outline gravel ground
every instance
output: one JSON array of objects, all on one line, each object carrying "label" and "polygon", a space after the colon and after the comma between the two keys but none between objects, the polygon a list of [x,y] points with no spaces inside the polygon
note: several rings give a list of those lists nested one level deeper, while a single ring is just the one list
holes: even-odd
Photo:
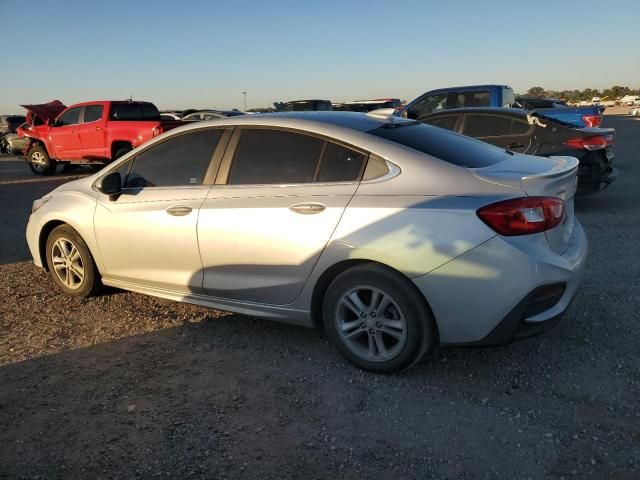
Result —
[{"label": "gravel ground", "polygon": [[431,362],[398,376],[378,376],[357,370],[343,361],[329,346],[322,331],[293,327],[114,290],[85,301],[64,297],[55,290],[48,276],[30,264],[23,232],[31,201],[67,179],[34,180],[20,160],[0,159],[0,279],[0,478],[375,478],[379,479],[566,478],[640,478],[640,259],[637,254],[640,229],[637,194],[640,175],[640,122],[623,116],[606,116],[604,126],[617,128],[616,162],[621,172],[619,181],[603,193],[578,199],[576,209],[590,239],[590,260],[583,288],[563,320],[554,330],[536,338],[495,349],[443,349]]}]

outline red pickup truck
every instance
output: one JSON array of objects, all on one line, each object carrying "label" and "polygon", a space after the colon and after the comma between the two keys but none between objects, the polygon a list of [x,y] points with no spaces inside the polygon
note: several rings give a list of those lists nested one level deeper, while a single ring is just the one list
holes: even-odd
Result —
[{"label": "red pickup truck", "polygon": [[67,107],[57,100],[46,104],[36,105],[22,105],[28,110],[27,124],[18,129],[18,135],[30,139],[24,151],[31,170],[37,175],[49,175],[55,172],[57,164],[104,164],[112,161],[136,147],[163,132],[180,125],[180,121],[161,120],[159,111],[152,103],[137,101],[97,101],[80,103]]}]

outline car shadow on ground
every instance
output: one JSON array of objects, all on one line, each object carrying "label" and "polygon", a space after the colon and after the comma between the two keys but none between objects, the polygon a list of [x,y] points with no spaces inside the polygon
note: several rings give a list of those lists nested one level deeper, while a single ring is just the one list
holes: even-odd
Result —
[{"label": "car shadow on ground", "polygon": [[[564,342],[576,342],[575,323],[561,324],[553,333],[506,347],[490,349],[444,349],[427,366],[420,366],[402,375],[379,376],[353,368],[335,353],[320,331],[229,315],[31,359],[0,367],[0,443],[0,470],[9,476],[40,475],[46,478],[79,478],[105,471],[115,477],[131,477],[137,472],[214,477],[255,478],[256,472],[265,472],[265,478],[306,476],[304,472],[322,472],[323,477],[360,478],[377,472],[379,478],[390,478],[402,471],[402,478],[477,473],[497,464],[511,465],[515,454],[519,468],[531,473],[553,470],[560,456],[581,448],[578,442],[561,446],[542,441],[537,459],[521,455],[488,438],[511,438],[516,424],[522,428],[518,442],[538,444],[550,430],[557,435],[572,435],[575,415],[593,417],[592,408],[578,410],[571,400],[579,394],[557,384],[564,371],[558,364]],[[622,422],[598,413],[599,430]],[[443,461],[458,458],[452,451],[464,452],[465,468]],[[524,372],[520,365],[534,357],[537,370]],[[593,408],[605,407],[606,399],[597,398]],[[371,461],[372,453],[388,449]]]}]

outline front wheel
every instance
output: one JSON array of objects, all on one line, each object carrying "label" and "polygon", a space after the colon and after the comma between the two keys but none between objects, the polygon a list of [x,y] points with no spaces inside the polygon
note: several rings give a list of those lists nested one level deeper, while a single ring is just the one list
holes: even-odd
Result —
[{"label": "front wheel", "polygon": [[56,161],[50,158],[46,150],[41,145],[36,145],[29,150],[28,155],[28,163],[33,173],[37,175],[50,175],[54,173],[56,168]]},{"label": "front wheel", "polygon": [[381,265],[367,264],[348,269],[337,277],[328,288],[323,304],[323,322],[328,338],[338,351],[352,363],[361,368],[380,373],[391,373],[409,368],[434,350],[437,345],[437,332],[434,320],[423,296],[411,282],[401,274]]},{"label": "front wheel", "polygon": [[57,226],[50,234],[46,243],[46,255],[47,265],[54,281],[62,291],[70,295],[84,298],[90,296],[100,288],[101,283],[98,271],[92,256],[86,244],[78,233],[68,225]]}]

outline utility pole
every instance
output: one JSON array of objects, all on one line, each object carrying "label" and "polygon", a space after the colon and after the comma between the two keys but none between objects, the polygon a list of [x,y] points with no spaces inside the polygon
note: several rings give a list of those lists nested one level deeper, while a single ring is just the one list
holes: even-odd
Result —
[{"label": "utility pole", "polygon": [[242,111],[246,111],[247,110],[246,95],[247,92],[245,91],[242,92],[243,96],[244,110]]}]

